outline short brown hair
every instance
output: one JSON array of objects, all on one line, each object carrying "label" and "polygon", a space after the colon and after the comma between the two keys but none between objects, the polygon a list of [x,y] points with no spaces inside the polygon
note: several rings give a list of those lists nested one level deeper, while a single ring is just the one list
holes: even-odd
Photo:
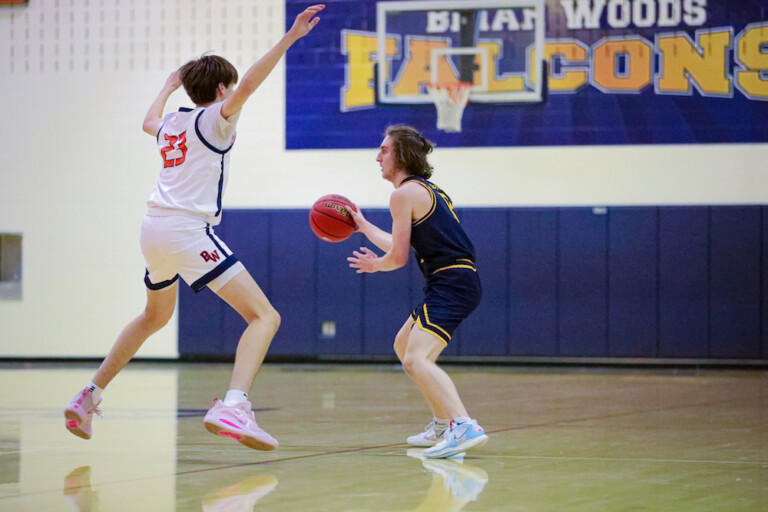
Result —
[{"label": "short brown hair", "polygon": [[197,105],[210,103],[216,100],[216,96],[219,83],[223,83],[227,87],[237,82],[238,78],[237,70],[229,61],[222,57],[214,55],[204,55],[198,59],[192,60],[183,65],[180,69],[182,83],[191,100]]},{"label": "short brown hair", "polygon": [[434,145],[420,134],[415,128],[405,125],[392,125],[386,128],[386,135],[391,137],[393,142],[393,153],[397,166],[410,174],[426,179],[431,178],[433,167],[427,160],[427,155],[432,152]]}]

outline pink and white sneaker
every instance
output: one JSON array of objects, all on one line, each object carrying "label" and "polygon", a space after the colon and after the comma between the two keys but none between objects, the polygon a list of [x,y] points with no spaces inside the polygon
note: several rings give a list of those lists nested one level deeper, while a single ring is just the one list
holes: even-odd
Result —
[{"label": "pink and white sneaker", "polygon": [[94,412],[101,417],[101,411],[97,406],[102,402],[101,398],[94,403],[92,394],[90,389],[86,387],[71,400],[64,410],[66,428],[73,434],[84,439],[90,439],[92,435],[92,429],[91,424]]},{"label": "pink and white sneaker", "polygon": [[216,397],[213,402],[213,406],[207,413],[204,419],[204,424],[207,430],[214,434],[233,438],[247,447],[259,450],[268,451],[275,449],[279,443],[269,434],[260,428],[256,422],[250,402],[241,402],[234,406],[229,407]]}]

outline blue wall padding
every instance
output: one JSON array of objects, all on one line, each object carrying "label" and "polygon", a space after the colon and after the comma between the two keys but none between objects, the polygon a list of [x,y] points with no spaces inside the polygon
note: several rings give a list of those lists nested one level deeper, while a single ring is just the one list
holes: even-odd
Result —
[{"label": "blue wall padding", "polygon": [[[499,356],[742,359],[768,359],[768,206],[720,206],[487,208],[456,210],[475,246],[485,296],[480,306],[459,328],[443,354],[462,356]],[[325,356],[394,356],[393,340],[414,306],[421,301],[424,282],[412,256],[406,268],[391,272],[359,275],[349,268],[345,258],[363,244],[381,253],[359,233],[340,243],[324,243],[314,236],[308,225],[308,210],[228,210],[216,232],[241,259],[282,317],[282,325],[269,351],[269,356],[313,358]],[[180,286],[179,351],[183,357],[232,357],[245,324],[239,315],[207,289],[196,295],[185,285]],[[392,222],[388,210],[366,210],[366,217],[388,231]],[[322,332],[323,323],[336,329]]]},{"label": "blue wall padding", "polygon": [[608,355],[612,357],[653,357],[657,355],[657,316],[658,300],[657,277],[658,217],[656,211],[637,207],[611,208],[608,220]]},{"label": "blue wall padding", "polygon": [[558,355],[569,356],[591,356],[602,357],[607,356],[607,260],[606,242],[607,214],[594,214],[591,208],[571,208],[560,211],[559,244],[559,304],[559,348]]},{"label": "blue wall padding", "polygon": [[308,211],[283,211],[273,215],[270,227],[271,265],[270,286],[271,292],[270,301],[282,316],[282,324],[270,350],[272,355],[301,355],[315,352],[317,332],[316,309],[316,290],[318,270],[316,263],[317,241],[308,224]]},{"label": "blue wall padding", "polygon": [[557,314],[558,294],[558,212],[556,208],[519,208],[508,210],[508,250],[506,262],[509,276],[508,295],[508,343],[510,355],[537,356],[558,356],[558,318]]},{"label": "blue wall padding", "polygon": [[676,208],[672,207],[659,208],[659,355],[663,357],[710,357],[708,327],[709,308],[708,303],[708,261],[709,209],[705,207]]},{"label": "blue wall padding", "polygon": [[190,355],[204,357],[218,357],[228,354],[234,354],[234,350],[229,350],[229,341],[224,332],[224,318],[229,307],[220,299],[206,288],[196,294],[189,287],[182,283],[180,287],[178,316],[179,320],[179,352],[181,356]]},{"label": "blue wall padding", "polygon": [[759,207],[726,207],[711,207],[710,214],[710,322],[711,336],[710,349],[712,358],[758,359],[761,353],[760,330],[760,249],[760,223],[761,213]]},{"label": "blue wall padding", "polygon": [[323,336],[321,332],[318,338],[317,353],[329,355],[363,355],[363,347],[361,341],[363,337],[363,280],[361,276],[350,270],[346,258],[355,250],[359,248],[363,240],[361,234],[355,234],[345,241],[336,243],[317,242],[317,287],[315,299],[320,327],[324,321],[335,323],[335,337]]},{"label": "blue wall padding", "polygon": [[762,310],[760,323],[762,344],[761,357],[768,358],[768,206],[761,207],[761,253],[762,257],[761,266],[761,284],[762,294],[761,298]]}]

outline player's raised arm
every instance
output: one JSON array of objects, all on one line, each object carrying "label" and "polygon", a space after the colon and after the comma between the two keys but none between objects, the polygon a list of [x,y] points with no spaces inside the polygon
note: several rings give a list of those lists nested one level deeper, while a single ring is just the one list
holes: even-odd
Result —
[{"label": "player's raised arm", "polygon": [[175,70],[167,79],[166,82],[157,97],[148,109],[143,124],[143,131],[151,135],[156,137],[159,131],[163,118],[163,111],[168,98],[173,92],[181,86],[181,74],[179,70]]},{"label": "player's raised arm", "polygon": [[267,77],[288,49],[299,39],[305,36],[316,26],[320,19],[315,15],[325,8],[321,3],[308,8],[297,16],[293,25],[274,47],[249,68],[243,76],[241,82],[232,95],[223,102],[221,110],[222,116],[226,119],[238,113],[246,101]]}]

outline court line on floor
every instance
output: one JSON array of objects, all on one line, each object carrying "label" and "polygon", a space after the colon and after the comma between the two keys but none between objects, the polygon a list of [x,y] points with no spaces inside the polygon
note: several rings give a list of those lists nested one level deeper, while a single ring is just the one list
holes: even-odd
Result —
[{"label": "court line on floor", "polygon": [[712,401],[700,402],[690,404],[661,407],[599,415],[559,420],[550,422],[521,425],[487,431],[489,434],[536,428],[555,426],[563,424],[570,424],[593,420],[599,420],[656,412],[663,412],[688,408],[706,406],[724,402],[728,400],[710,400]]},{"label": "court line on floor", "polygon": [[643,458],[622,458],[600,457],[577,457],[555,456],[521,455],[495,455],[494,458],[529,459],[550,460],[573,461],[589,461],[612,462],[640,462],[663,463],[685,463],[708,464],[741,465],[753,465],[757,466],[768,467],[768,461],[731,461],[709,460],[683,459],[665,459]]},{"label": "court line on floor", "polygon": [[186,475],[231,468],[243,467],[289,461],[309,459],[329,455],[336,455],[348,453],[352,453],[370,450],[386,448],[392,448],[407,445],[407,443],[391,443],[391,444],[351,448],[338,450],[286,457],[275,459],[242,463],[234,464],[223,466],[208,468],[202,468],[193,470],[181,471],[174,474],[178,475]]},{"label": "court line on floor", "polygon": [[[354,453],[385,448],[408,447],[407,443],[402,442],[379,445],[358,447],[273,459],[182,471],[162,476],[162,477],[183,476],[236,468],[262,465],[336,455]],[[723,402],[726,400],[714,400],[706,402],[621,412],[617,413],[583,417],[540,423],[521,425],[487,431],[491,434],[576,423],[585,421],[606,419],[631,415],[674,410],[704,406]],[[618,459],[585,458],[582,460],[604,460],[658,462],[684,462],[717,463],[722,461],[666,461],[655,459]],[[156,475],[110,482],[105,482],[99,485],[101,486],[134,482],[160,477]],[[6,499],[22,497],[37,494],[51,492],[60,492],[60,488],[52,491],[37,491],[33,493],[0,497],[0,501]],[[530,456],[519,456],[519,458],[558,459],[558,457]],[[746,462],[744,464],[764,464],[766,463]]]}]

